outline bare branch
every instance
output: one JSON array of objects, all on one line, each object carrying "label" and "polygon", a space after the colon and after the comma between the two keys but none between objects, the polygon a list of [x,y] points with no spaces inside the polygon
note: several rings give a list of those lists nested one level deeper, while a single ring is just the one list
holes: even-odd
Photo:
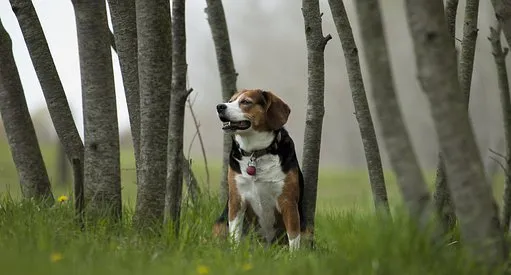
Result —
[{"label": "bare branch", "polygon": [[502,154],[493,150],[494,149],[489,148],[488,150],[492,153],[500,157],[505,160],[506,158],[507,157]]},{"label": "bare branch", "polygon": [[204,162],[206,174],[206,182],[208,190],[208,195],[210,195],[210,174],[206,151],[204,142],[199,128],[200,124],[197,118],[193,109],[193,105],[190,100],[190,98],[188,98],[188,107],[193,120],[194,124],[196,128],[196,133],[199,139],[200,144]]}]

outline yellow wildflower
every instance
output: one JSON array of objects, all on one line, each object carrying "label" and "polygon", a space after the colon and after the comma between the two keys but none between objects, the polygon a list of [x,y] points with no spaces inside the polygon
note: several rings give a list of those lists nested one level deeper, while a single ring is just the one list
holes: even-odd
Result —
[{"label": "yellow wildflower", "polygon": [[55,263],[63,259],[63,255],[61,253],[55,252],[50,255],[50,261],[54,263]]},{"label": "yellow wildflower", "polygon": [[252,269],[253,267],[254,266],[250,263],[246,263],[242,265],[242,270],[247,271]]},{"label": "yellow wildflower", "polygon": [[60,201],[61,203],[69,200],[69,198],[67,196],[63,195],[62,195],[57,199],[59,203]]},{"label": "yellow wildflower", "polygon": [[210,274],[209,273],[209,268],[207,266],[203,265],[200,265],[196,268],[197,274],[202,275]]}]

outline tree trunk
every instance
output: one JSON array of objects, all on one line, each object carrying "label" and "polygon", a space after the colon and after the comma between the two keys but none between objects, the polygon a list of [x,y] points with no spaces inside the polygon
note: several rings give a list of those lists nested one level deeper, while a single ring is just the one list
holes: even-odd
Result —
[{"label": "tree trunk", "polygon": [[[455,210],[452,201],[451,195],[448,188],[447,179],[445,172],[445,166],[441,151],[438,154],[438,159],[435,183],[435,189],[433,195],[436,208],[445,232],[451,232],[454,230],[456,222]],[[455,35],[456,25],[456,19],[458,4],[458,0],[449,0],[446,2],[445,13],[449,36],[452,38],[451,43],[455,44],[456,39]]]},{"label": "tree trunk", "polygon": [[449,190],[447,181],[448,179],[445,170],[445,165],[443,157],[441,151],[438,154],[438,160],[436,172],[435,185],[435,189],[433,195],[434,200],[436,209],[441,222],[445,233],[453,232],[455,228],[456,222],[456,218],[454,206],[452,201],[452,197]]},{"label": "tree trunk", "polygon": [[493,56],[495,60],[498,78],[498,84],[500,91],[500,96],[503,120],[504,122],[504,132],[506,147],[505,181],[502,209],[502,227],[505,234],[509,231],[511,215],[511,175],[510,171],[511,167],[511,100],[509,92],[509,84],[505,59],[508,53],[508,48],[502,49],[500,37],[501,35],[501,28],[497,20],[492,28],[491,26],[489,39],[491,43]]},{"label": "tree trunk", "polygon": [[120,171],[119,132],[117,118],[116,102],[113,71],[106,11],[106,3],[102,1],[73,0],[76,20],[82,89],[85,146],[84,155],[84,190],[86,209],[92,217],[108,216],[120,221],[122,209]]},{"label": "tree trunk", "polygon": [[137,178],[139,173],[140,159],[140,102],[137,49],[137,31],[135,5],[135,0],[108,0],[112,24],[113,25],[116,50],[119,60],[124,87],[128,110],[135,157],[135,164],[137,172]]},{"label": "tree trunk", "polygon": [[445,16],[446,16],[448,32],[453,39],[453,44],[455,40],[456,23],[456,19],[459,0],[447,0],[445,4]]},{"label": "tree trunk", "polygon": [[470,96],[471,83],[473,72],[473,67],[477,37],[478,12],[479,8],[479,0],[467,0],[466,2],[463,31],[463,37],[460,56],[459,63],[459,72],[458,76],[462,93],[464,93],[467,100],[467,110]]},{"label": "tree trunk", "polygon": [[12,41],[0,21],[0,65],[0,107],[0,113],[4,126],[10,149],[20,182],[23,197],[29,199],[34,199],[46,205],[52,205],[54,200],[46,168],[40,149],[34,127],[30,116],[18,70],[14,58],[12,50]]},{"label": "tree trunk", "polygon": [[374,203],[376,210],[381,210],[390,216],[390,211],[381,160],[379,148],[371,115],[367,99],[358,55],[358,50],[353,35],[351,26],[342,0],[329,0],[329,3],[335,25],[343,48],[350,86],[355,110],[355,114],[358,122],[366,159]]},{"label": "tree trunk", "polygon": [[165,205],[166,211],[166,220],[171,221],[177,235],[179,231],[179,222],[181,209],[183,176],[183,140],[186,102],[189,92],[186,88],[187,73],[186,52],[186,37],[185,14],[185,0],[172,0],[172,82],[169,127],[168,135],[169,139],[167,153],[168,161],[166,195]]},{"label": "tree trunk", "polygon": [[171,52],[171,29],[170,2],[162,0],[153,0],[151,1],[136,1],[136,22],[138,42],[138,65],[140,92],[140,164],[139,171],[136,208],[134,218],[134,223],[139,229],[157,223],[161,224],[164,219],[165,197],[166,180],[167,162],[167,153],[163,148],[167,148],[169,104],[170,100],[171,82],[172,69],[171,64],[172,59]]},{"label": "tree trunk", "polygon": [[511,45],[511,0],[491,0],[491,2],[494,8],[497,19],[498,20],[500,24],[508,45]]},{"label": "tree trunk", "polygon": [[317,185],[321,144],[322,128],[324,113],[324,50],[328,42],[332,37],[329,35],[323,37],[321,13],[318,0],[302,0],[302,10],[304,21],[306,43],[307,47],[308,73],[307,108],[306,115],[302,164],[303,168],[304,184],[304,196],[303,200],[306,231],[311,234],[311,239],[314,235],[314,228],[317,192]]},{"label": "tree trunk", "polygon": [[507,256],[507,250],[500,227],[496,204],[493,199],[491,189],[487,184],[480,155],[475,140],[467,110],[466,99],[461,92],[460,85],[457,75],[457,69],[455,49],[448,34],[443,9],[442,1],[420,0],[407,0],[405,5],[407,13],[407,21],[410,29],[416,56],[416,64],[420,83],[428,98],[441,152],[443,153],[449,188],[451,192],[460,226],[462,238],[470,251],[473,255],[491,266],[503,263]]},{"label": "tree trunk", "polygon": [[420,225],[425,225],[430,220],[430,196],[404,121],[395,90],[391,67],[379,4],[377,0],[354,1],[358,17],[362,41],[364,46],[363,50],[367,65],[370,79],[372,84],[370,91],[374,100],[377,114],[380,123],[383,138],[392,166],[397,178],[397,183],[403,196],[405,204],[409,211],[411,216],[418,220]]},{"label": "tree trunk", "polygon": [[[67,159],[71,162],[74,158],[78,158],[83,166],[84,146],[74,121],[67,99],[64,89],[54,63],[46,38],[35,9],[31,1],[23,0],[10,0],[12,9],[17,18],[19,24],[29,53],[43,92],[51,118]],[[67,163],[63,160],[64,163],[61,169],[62,173],[67,172]],[[77,193],[75,189],[75,197]]]},{"label": "tree trunk", "polygon": [[[208,21],[211,31],[215,48],[217,60],[220,75],[222,90],[222,101],[227,102],[237,89],[236,87],[237,75],[234,65],[229,38],[229,35],[223,7],[221,0],[206,0],[207,6],[206,10]],[[222,201],[227,200],[227,175],[229,160],[229,155],[231,147],[231,137],[229,133],[224,133],[223,140],[223,154],[222,175],[220,187],[220,196]]]}]

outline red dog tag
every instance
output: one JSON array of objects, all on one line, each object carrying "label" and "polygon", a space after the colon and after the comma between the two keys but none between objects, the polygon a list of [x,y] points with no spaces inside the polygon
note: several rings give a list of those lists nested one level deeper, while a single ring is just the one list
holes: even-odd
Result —
[{"label": "red dog tag", "polygon": [[252,176],[256,174],[255,159],[254,157],[251,157],[250,162],[249,160],[248,165],[246,169],[247,174]]},{"label": "red dog tag", "polygon": [[256,174],[256,167],[254,166],[248,166],[246,170],[247,174],[251,175],[252,176]]}]

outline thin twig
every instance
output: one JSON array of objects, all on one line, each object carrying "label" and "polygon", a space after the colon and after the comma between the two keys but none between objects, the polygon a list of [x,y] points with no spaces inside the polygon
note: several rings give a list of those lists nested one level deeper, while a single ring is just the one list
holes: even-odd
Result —
[{"label": "thin twig", "polygon": [[[189,96],[187,100],[188,102],[188,107],[196,128],[196,134],[199,140],[204,161],[206,176],[207,192],[209,197],[210,191],[210,177],[209,168],[207,160],[207,155],[205,150],[205,146],[203,140],[199,127],[200,127],[200,123],[197,118],[194,111],[193,107],[193,103],[191,101]],[[194,101],[195,103],[195,98]]]},{"label": "thin twig", "polygon": [[492,156],[489,157],[496,162],[498,165],[499,163],[499,165],[505,173],[507,176],[508,172],[504,165],[496,158]]},{"label": "thin twig", "polygon": [[506,156],[502,154],[497,152],[494,150],[490,148],[488,148],[489,151],[499,157],[505,160],[506,158]]}]

